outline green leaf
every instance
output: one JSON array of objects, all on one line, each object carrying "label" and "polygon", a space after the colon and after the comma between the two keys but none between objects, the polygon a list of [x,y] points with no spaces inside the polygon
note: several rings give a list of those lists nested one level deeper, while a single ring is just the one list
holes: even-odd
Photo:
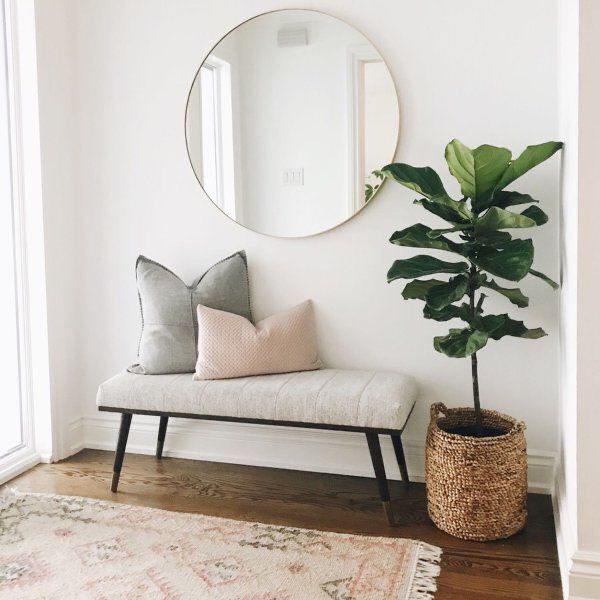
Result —
[{"label": "green leaf", "polygon": [[459,252],[460,245],[447,238],[440,236],[435,239],[428,235],[433,229],[421,224],[415,224],[403,230],[394,232],[389,241],[394,244],[401,246],[408,247],[425,248],[443,250],[453,252]]},{"label": "green leaf", "polygon": [[543,280],[544,281],[554,289],[557,289],[561,286],[544,274],[535,270],[531,269],[529,269],[529,274],[530,274]]},{"label": "green leaf", "polygon": [[465,273],[468,269],[468,264],[464,262],[455,263],[443,261],[431,256],[423,255],[418,255],[409,259],[395,260],[387,275],[388,283],[400,278],[414,278],[439,273]]},{"label": "green leaf", "polygon": [[434,279],[426,280],[419,280],[417,279],[406,284],[405,288],[403,290],[402,295],[405,300],[414,299],[424,300],[427,293],[432,287],[446,283],[446,282]]},{"label": "green leaf", "polygon": [[505,288],[500,286],[493,280],[484,280],[479,284],[483,287],[496,291],[504,296],[512,303],[519,307],[527,307],[529,304],[529,299],[523,294],[519,288]]},{"label": "green leaf", "polygon": [[450,357],[463,358],[471,355],[485,346],[489,337],[486,332],[466,328],[464,329],[451,329],[448,335],[434,337],[434,348],[438,351]]},{"label": "green leaf", "polygon": [[421,204],[429,211],[452,223],[460,223],[469,221],[473,216],[464,202],[456,201],[449,197],[438,174],[429,167],[414,167],[401,163],[393,163],[383,168],[380,172],[383,176],[391,179],[423,195],[426,199],[415,201]]},{"label": "green leaf", "polygon": [[445,156],[451,174],[460,182],[462,194],[474,200],[473,207],[477,211],[478,205],[486,202],[491,197],[498,182],[509,165],[511,157],[510,150],[489,145],[484,145],[472,150],[454,138],[446,147]]},{"label": "green leaf", "polygon": [[475,233],[493,231],[503,229],[533,227],[537,223],[531,218],[496,207],[491,207],[483,216],[479,218],[475,224]]},{"label": "green leaf", "polygon": [[475,216],[468,208],[465,201],[456,201],[446,195],[442,196],[437,196],[433,197],[429,200],[425,199],[415,200],[415,204],[420,204],[427,210],[446,221],[453,224],[469,224]]},{"label": "green leaf", "polygon": [[498,340],[505,336],[517,337],[527,339],[537,339],[547,335],[545,331],[541,328],[530,329],[526,327],[522,321],[517,321],[510,318],[508,314],[492,315],[494,314],[476,318],[474,324],[477,329],[486,332],[493,340]]},{"label": "green leaf", "polygon": [[469,279],[464,275],[459,275],[450,279],[449,282],[434,286],[427,292],[425,300],[427,304],[435,310],[439,310],[460,299],[466,294],[469,286]]},{"label": "green leaf", "polygon": [[531,206],[521,212],[521,216],[522,215],[531,219],[539,226],[544,224],[548,221],[548,217],[546,213],[537,206]]},{"label": "green leaf", "polygon": [[430,306],[426,304],[423,309],[423,314],[424,318],[431,319],[442,322],[447,321],[454,318],[458,318],[469,323],[470,317],[470,308],[468,304],[463,303],[459,306],[451,304],[439,310],[435,310]]},{"label": "green leaf", "polygon": [[437,239],[447,233],[452,233],[460,231],[463,231],[472,227],[472,224],[463,224],[461,225],[457,225],[451,228],[439,229],[433,229],[427,233],[428,237],[432,239]]},{"label": "green leaf", "polygon": [[528,146],[519,157],[512,161],[502,176],[496,187],[497,190],[501,190],[508,185],[536,166],[549,158],[563,146],[562,142],[557,142],[552,141],[540,144]]},{"label": "green leaf", "polygon": [[429,305],[425,305],[423,309],[423,314],[424,318],[429,319],[435,320],[440,322],[444,322],[452,319],[457,317],[457,308],[453,305],[449,305],[438,311],[432,309]]},{"label": "green leaf", "polygon": [[528,273],[533,261],[534,251],[533,242],[529,239],[524,240],[516,239],[505,244],[494,247],[487,246],[481,247],[475,252],[470,255],[470,260],[484,270],[492,274],[511,281],[519,281]]},{"label": "green leaf", "polygon": [[476,244],[477,244],[495,247],[504,245],[512,240],[512,236],[508,232],[502,231],[491,231],[487,232],[481,232],[477,233],[476,238]]},{"label": "green leaf", "polygon": [[459,140],[455,139],[446,145],[445,154],[445,158],[451,174],[456,178],[460,185],[462,194],[467,197],[476,199],[475,163],[472,150],[463,144]]},{"label": "green leaf", "polygon": [[472,326],[479,328],[479,330],[486,332],[490,336],[496,329],[501,328],[505,321],[504,315],[497,315],[491,314],[489,315],[476,317]]},{"label": "green leaf", "polygon": [[401,163],[393,163],[384,167],[380,172],[386,177],[392,179],[400,184],[421,194],[427,198],[431,198],[440,195],[447,195],[442,182],[439,176],[434,170],[429,167],[415,167]]},{"label": "green leaf", "polygon": [[506,208],[509,206],[531,203],[538,203],[538,201],[534,199],[529,195],[511,191],[495,191],[491,204],[500,208]]}]

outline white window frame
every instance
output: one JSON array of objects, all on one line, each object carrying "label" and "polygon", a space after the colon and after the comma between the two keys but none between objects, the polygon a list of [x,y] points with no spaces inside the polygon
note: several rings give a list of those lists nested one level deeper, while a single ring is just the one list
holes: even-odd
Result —
[{"label": "white window frame", "polygon": [[[212,199],[224,212],[234,219],[236,218],[235,184],[235,160],[233,126],[232,80],[231,65],[227,62],[211,54],[205,61],[202,67],[208,67],[214,71],[215,125],[216,137],[215,141],[217,166],[217,197]],[[202,122],[202,114],[199,121]]]},{"label": "white window frame", "polygon": [[17,300],[17,319],[19,342],[19,363],[23,437],[21,446],[0,461],[0,485],[41,461],[51,462],[56,444],[52,427],[52,406],[50,400],[43,219],[37,81],[37,67],[35,37],[35,13],[33,0],[3,0],[0,4],[4,18],[6,41],[8,102],[9,106],[12,194]]}]

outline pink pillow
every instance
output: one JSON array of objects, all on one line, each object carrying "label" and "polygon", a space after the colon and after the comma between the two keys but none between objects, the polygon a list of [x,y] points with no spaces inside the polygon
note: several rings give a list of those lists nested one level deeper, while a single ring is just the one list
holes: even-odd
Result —
[{"label": "pink pillow", "polygon": [[238,315],[198,305],[198,355],[194,379],[198,380],[231,378],[262,374],[269,374],[320,369],[322,364],[318,356],[317,337],[312,302],[308,300],[289,310],[275,314],[253,325],[248,319]]}]

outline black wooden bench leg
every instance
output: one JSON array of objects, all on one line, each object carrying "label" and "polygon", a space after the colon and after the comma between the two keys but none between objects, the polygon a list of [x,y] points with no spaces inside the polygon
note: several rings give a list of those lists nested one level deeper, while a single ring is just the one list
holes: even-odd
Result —
[{"label": "black wooden bench leg", "polygon": [[156,458],[161,459],[165,440],[168,421],[169,416],[161,416],[160,419],[156,451]]},{"label": "black wooden bench leg", "polygon": [[393,526],[395,524],[394,517],[390,501],[390,496],[379,439],[377,433],[370,432],[366,432],[366,436],[377,482],[380,496],[387,519],[389,524]]},{"label": "black wooden bench leg", "polygon": [[405,457],[400,434],[392,434],[391,437],[400,472],[403,481],[405,486],[408,487],[410,483]]},{"label": "black wooden bench leg", "polygon": [[113,474],[111,486],[111,491],[116,492],[117,490],[119,479],[124,457],[131,421],[132,417],[132,413],[121,413],[121,421],[113,470]]}]

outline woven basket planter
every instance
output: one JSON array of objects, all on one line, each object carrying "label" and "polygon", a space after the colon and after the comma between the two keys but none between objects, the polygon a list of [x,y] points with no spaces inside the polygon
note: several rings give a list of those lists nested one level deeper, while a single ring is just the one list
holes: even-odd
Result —
[{"label": "woven basket planter", "polygon": [[487,541],[509,537],[522,529],[525,525],[527,517],[526,500],[527,496],[527,467],[525,425],[509,416],[490,410],[482,410],[484,427],[500,430],[503,434],[494,437],[474,438],[450,432],[457,428],[473,426],[475,422],[475,410],[468,408],[457,408],[447,409],[443,403],[431,405],[431,419],[427,434],[426,453],[426,477],[428,508],[429,516],[438,528],[458,538],[482,541]]}]

